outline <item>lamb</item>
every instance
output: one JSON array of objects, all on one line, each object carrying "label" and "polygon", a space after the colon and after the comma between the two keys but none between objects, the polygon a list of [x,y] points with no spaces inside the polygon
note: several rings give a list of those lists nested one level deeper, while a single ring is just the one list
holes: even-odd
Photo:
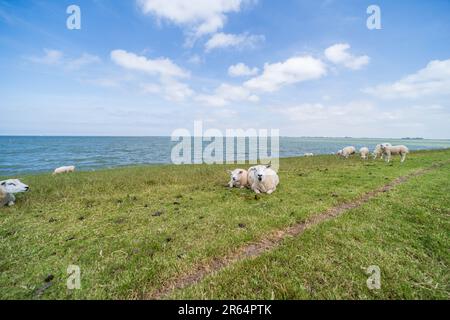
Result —
[{"label": "lamb", "polygon": [[15,204],[15,199],[16,201],[14,194],[15,193],[25,192],[29,190],[29,186],[25,184],[23,184],[20,180],[16,179],[11,179],[9,180],[1,181],[0,184],[0,207],[2,207],[6,205],[11,206]]},{"label": "lamb", "polygon": [[56,168],[53,173],[53,175],[65,173],[74,172],[75,170],[75,166],[65,166],[57,168]]},{"label": "lamb", "polygon": [[349,146],[342,149],[337,152],[337,155],[342,157],[347,158],[351,155],[355,154],[356,152],[356,148],[352,146]]},{"label": "lamb", "polygon": [[367,147],[364,147],[360,148],[359,152],[362,159],[364,160],[368,159],[369,153],[370,152],[368,148]]},{"label": "lamb", "polygon": [[385,161],[390,162],[392,154],[393,155],[400,155],[401,157],[401,163],[405,162],[406,156],[409,152],[409,150],[406,146],[402,145],[394,146],[389,146],[383,145],[382,144],[381,149],[383,153],[383,157],[385,157]]},{"label": "lamb", "polygon": [[248,182],[252,190],[257,194],[262,193],[272,194],[276,189],[279,183],[279,178],[276,172],[272,168],[270,163],[267,165],[260,165],[249,168],[248,173]]},{"label": "lamb", "polygon": [[242,169],[236,169],[232,171],[231,170],[227,170],[230,175],[229,187],[232,188],[234,187],[239,188],[244,188],[248,186],[248,173],[246,170]]},{"label": "lamb", "polygon": [[378,157],[383,158],[383,153],[381,149],[382,146],[393,146],[389,143],[382,143],[384,144],[380,144],[376,145],[376,146],[373,152],[373,158],[375,161]]},{"label": "lamb", "polygon": [[315,155],[312,153],[304,153],[304,157],[311,157]]}]

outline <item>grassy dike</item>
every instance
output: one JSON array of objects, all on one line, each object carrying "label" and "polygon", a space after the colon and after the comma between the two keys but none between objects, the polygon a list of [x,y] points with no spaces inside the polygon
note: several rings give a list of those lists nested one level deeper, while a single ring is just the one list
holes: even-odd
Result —
[{"label": "grassy dike", "polygon": [[[135,299],[143,298],[197,267],[281,228],[300,222],[331,207],[350,201],[403,175],[450,159],[450,150],[413,152],[402,166],[397,158],[390,166],[381,161],[342,160],[331,156],[282,159],[280,166],[280,188],[272,195],[257,196],[249,190],[229,189],[225,187],[228,177],[226,170],[235,166],[216,165],[168,166],[145,166],[86,172],[53,177],[49,174],[20,177],[33,191],[19,196],[15,207],[0,209],[0,298],[5,299],[104,299],[112,298]],[[174,292],[168,297],[223,298],[448,298],[450,164],[445,165],[405,183],[332,221],[325,222],[309,230],[299,237],[287,240],[278,248],[257,258],[237,263],[195,285]],[[379,265],[382,271],[382,289],[376,292],[367,290],[365,268],[370,265]],[[74,264],[80,266],[82,289],[70,291],[66,288],[67,267]]]}]

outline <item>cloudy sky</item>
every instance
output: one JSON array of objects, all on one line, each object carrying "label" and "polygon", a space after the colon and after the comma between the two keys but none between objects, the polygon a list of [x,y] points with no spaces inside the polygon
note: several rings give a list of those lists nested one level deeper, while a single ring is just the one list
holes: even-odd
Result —
[{"label": "cloudy sky", "polygon": [[[88,0],[54,1],[0,0],[0,135],[169,135],[177,128],[192,129],[194,120],[202,120],[206,128],[228,129],[253,128],[279,129],[282,136],[326,136],[450,138],[450,0],[399,0],[395,1],[335,0],[310,1],[302,0],[132,0],[128,1]],[[66,26],[67,6],[77,4],[81,10],[81,30],[69,30]],[[369,30],[366,25],[368,5],[377,4],[381,10],[381,30]]]}]

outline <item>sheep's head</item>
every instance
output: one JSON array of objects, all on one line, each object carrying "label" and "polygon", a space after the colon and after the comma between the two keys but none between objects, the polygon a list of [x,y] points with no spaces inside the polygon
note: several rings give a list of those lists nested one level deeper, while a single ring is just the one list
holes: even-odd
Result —
[{"label": "sheep's head", "polygon": [[228,172],[230,175],[231,180],[234,182],[240,181],[242,177],[245,173],[245,170],[241,169],[236,169],[232,171],[230,170],[228,170]]},{"label": "sheep's head", "polygon": [[253,172],[254,176],[257,180],[261,182],[262,181],[269,175],[273,175],[274,173],[274,171],[269,168],[271,168],[271,164],[270,163],[267,165],[260,165],[256,166],[251,169]]},{"label": "sheep's head", "polygon": [[8,193],[16,193],[25,192],[29,190],[29,186],[26,185],[21,182],[20,180],[16,179],[10,179],[8,180],[2,181],[0,182],[0,186]]},{"label": "sheep's head", "polygon": [[338,151],[337,151],[336,155],[339,156],[341,156],[343,154],[343,150],[342,149]]}]

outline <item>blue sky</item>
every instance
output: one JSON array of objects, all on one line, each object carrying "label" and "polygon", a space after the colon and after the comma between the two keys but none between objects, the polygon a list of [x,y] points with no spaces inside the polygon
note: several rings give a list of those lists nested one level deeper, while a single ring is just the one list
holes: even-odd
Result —
[{"label": "blue sky", "polygon": [[[252,128],[280,129],[280,134],[286,136],[423,137],[430,138],[450,138],[450,24],[449,20],[450,2],[445,0],[424,1],[416,0],[383,1],[343,0],[304,1],[244,0],[172,0],[10,1],[0,0],[0,135],[169,135],[177,128],[192,129],[194,120],[203,120],[205,128],[229,129]],[[67,7],[74,4],[81,8],[81,30],[70,30],[66,28]],[[381,10],[381,30],[369,30],[366,25],[368,5],[377,4]]]}]

